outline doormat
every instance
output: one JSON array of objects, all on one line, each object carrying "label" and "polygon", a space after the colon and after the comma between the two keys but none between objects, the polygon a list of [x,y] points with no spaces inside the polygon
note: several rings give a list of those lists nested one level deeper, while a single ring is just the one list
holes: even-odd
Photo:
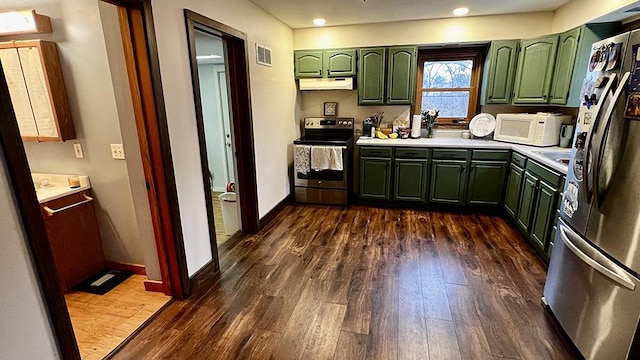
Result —
[{"label": "doormat", "polygon": [[73,290],[100,295],[104,295],[131,276],[133,273],[128,271],[107,269],[103,269],[89,278],[77,285]]}]

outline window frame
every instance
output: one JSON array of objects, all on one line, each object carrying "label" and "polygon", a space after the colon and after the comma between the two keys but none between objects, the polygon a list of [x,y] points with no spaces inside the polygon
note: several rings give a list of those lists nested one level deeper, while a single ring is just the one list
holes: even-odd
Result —
[{"label": "window frame", "polygon": [[[469,47],[467,48],[458,48],[420,49],[418,55],[417,69],[416,88],[414,108],[415,114],[420,114],[422,103],[422,95],[424,91],[469,91],[469,104],[466,118],[459,118],[437,117],[436,126],[459,127],[467,127],[468,122],[478,113],[480,102],[480,92],[481,80],[484,64],[484,56],[486,51],[486,47]],[[422,88],[424,63],[427,61],[442,61],[444,60],[473,60],[473,65],[471,75],[471,82],[469,88]]]}]

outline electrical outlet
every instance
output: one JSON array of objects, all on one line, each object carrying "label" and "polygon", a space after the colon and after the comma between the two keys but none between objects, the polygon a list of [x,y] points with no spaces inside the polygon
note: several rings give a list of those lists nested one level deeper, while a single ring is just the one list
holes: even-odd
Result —
[{"label": "electrical outlet", "polygon": [[111,148],[112,158],[115,159],[125,159],[124,149],[122,144],[110,144]]},{"label": "electrical outlet", "polygon": [[81,144],[79,143],[74,143],[73,145],[75,153],[76,158],[83,158],[84,156]]}]

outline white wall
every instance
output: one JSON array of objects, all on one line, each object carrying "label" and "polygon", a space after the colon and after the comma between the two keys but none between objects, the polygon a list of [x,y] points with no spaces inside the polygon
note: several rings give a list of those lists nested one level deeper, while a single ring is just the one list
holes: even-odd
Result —
[{"label": "white wall", "polygon": [[35,274],[21,220],[9,181],[4,155],[0,148],[0,227],[2,235],[2,249],[0,253],[0,316],[0,359],[56,359],[60,358]]},{"label": "white wall", "polygon": [[[150,263],[145,253],[155,246],[153,237],[149,238],[147,232],[141,236],[138,226],[139,222],[149,225],[149,218],[138,218],[135,212],[145,204],[134,204],[134,200],[146,200],[146,191],[138,173],[141,165],[138,154],[134,154],[138,145],[135,133],[122,134],[119,120],[122,114],[118,110],[116,97],[123,98],[125,92],[129,91],[125,73],[120,69],[117,74],[112,74],[108,61],[108,57],[98,0],[0,0],[0,11],[35,8],[37,12],[51,17],[53,34],[46,34],[13,36],[10,40],[31,39],[42,39],[57,42],[60,60],[77,136],[76,140],[59,143],[24,143],[31,169],[35,172],[52,173],[74,173],[89,175],[96,201],[96,209],[103,245],[104,254],[107,260],[149,265],[152,278],[155,264]],[[110,143],[124,143],[129,159],[125,161],[111,159]],[[73,146],[76,142],[82,144],[85,155],[84,159],[75,159]],[[119,29],[111,16],[109,39],[119,38]],[[125,83],[114,89],[113,76],[125,76]],[[138,188],[132,188],[132,182],[138,180]],[[131,191],[138,191],[135,199]],[[144,194],[139,194],[141,188]]]},{"label": "white wall", "polygon": [[[247,0],[226,1],[222,0],[189,0],[185,1],[152,1],[169,130],[177,187],[189,274],[193,274],[211,259],[209,236],[199,155],[193,95],[183,8],[186,8],[234,28],[247,34],[252,107],[255,139],[256,171],[258,191],[258,207],[261,218],[290,193],[289,167],[293,157],[289,146],[300,133],[294,116],[296,96],[292,57],[293,43],[292,30]],[[258,66],[255,61],[255,42],[272,48],[273,67]]]},{"label": "white wall", "polygon": [[470,42],[486,42],[497,39],[514,39],[534,37],[550,33],[552,28],[554,12],[538,12],[534,13],[491,16],[469,17],[368,24],[341,26],[294,29],[294,49],[308,49],[325,48],[415,44],[419,45]]},{"label": "white wall", "polygon": [[573,0],[556,10],[554,18],[552,32],[562,32],[589,22],[602,16],[616,11],[624,7],[635,4],[640,4],[640,2],[636,0]]}]

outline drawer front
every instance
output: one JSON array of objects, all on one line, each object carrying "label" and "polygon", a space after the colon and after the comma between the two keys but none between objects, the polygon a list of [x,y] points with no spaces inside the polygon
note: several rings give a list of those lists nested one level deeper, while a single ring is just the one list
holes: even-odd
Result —
[{"label": "drawer front", "polygon": [[472,159],[477,160],[495,160],[502,161],[500,160],[508,161],[510,157],[510,151],[506,150],[473,150],[472,155]]},{"label": "drawer front", "polygon": [[466,159],[467,154],[467,150],[453,149],[434,149],[433,152],[433,158],[436,159],[462,159],[462,160]]},{"label": "drawer front", "polygon": [[396,148],[395,153],[395,158],[412,159],[428,159],[428,149],[412,148]]},{"label": "drawer front", "polygon": [[392,148],[386,147],[361,147],[360,152],[360,156],[363,157],[380,157],[391,158],[392,154]]},{"label": "drawer front", "polygon": [[516,152],[512,152],[511,161],[512,163],[516,164],[520,167],[524,168],[526,164],[527,158],[524,156]]},{"label": "drawer front", "polygon": [[559,190],[562,180],[562,175],[532,160],[528,160],[526,165],[526,169],[530,172],[536,175],[539,179],[544,181]]}]

